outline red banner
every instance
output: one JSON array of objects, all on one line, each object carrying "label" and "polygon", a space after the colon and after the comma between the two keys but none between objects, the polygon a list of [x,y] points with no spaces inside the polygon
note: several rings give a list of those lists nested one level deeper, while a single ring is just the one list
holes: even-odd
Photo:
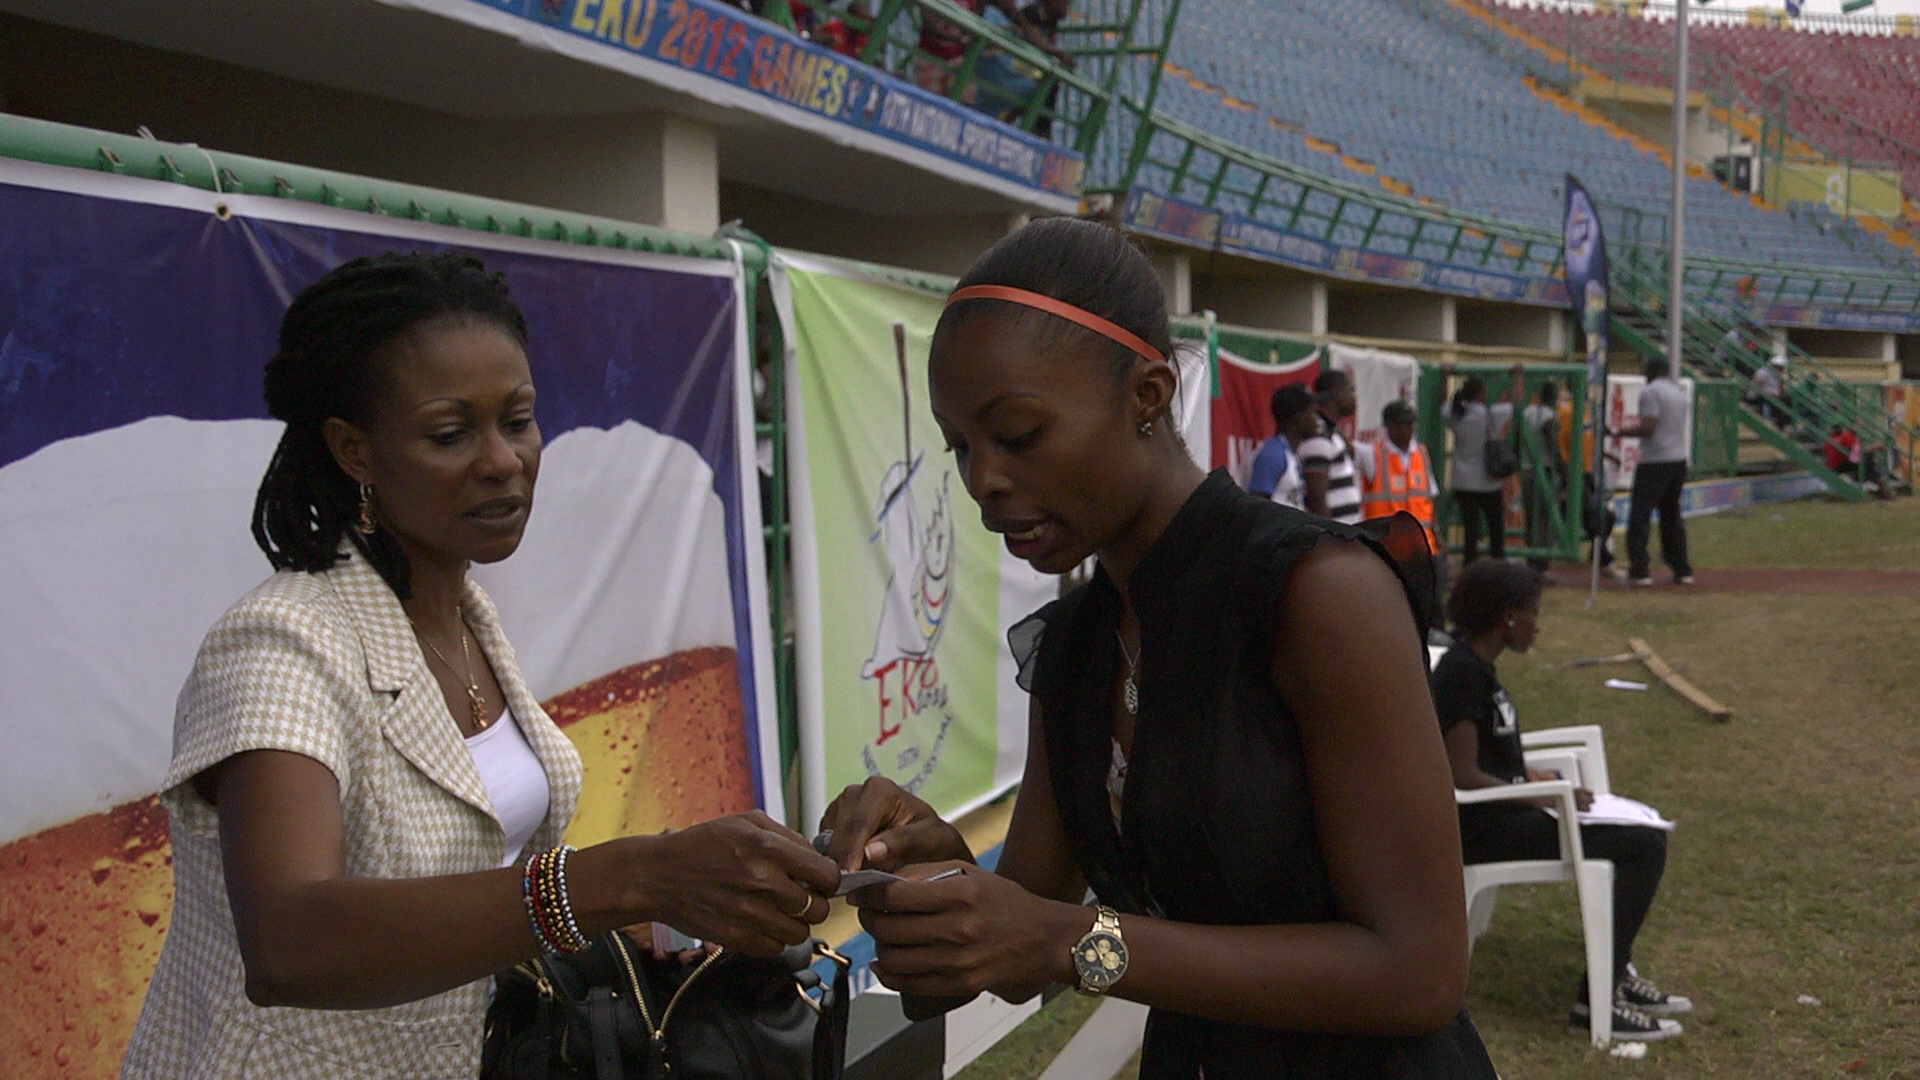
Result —
[{"label": "red banner", "polygon": [[1320,370],[1324,351],[1316,349],[1301,359],[1277,365],[1253,362],[1222,348],[1218,352],[1219,394],[1212,401],[1212,466],[1226,466],[1237,483],[1245,488],[1251,463],[1261,443],[1275,433],[1270,404],[1272,394],[1281,386],[1291,383],[1310,384]]}]

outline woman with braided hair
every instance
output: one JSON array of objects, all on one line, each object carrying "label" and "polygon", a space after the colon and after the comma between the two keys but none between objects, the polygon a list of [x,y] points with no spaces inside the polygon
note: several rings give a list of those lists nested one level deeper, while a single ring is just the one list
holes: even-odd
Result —
[{"label": "woman with braided hair", "polygon": [[517,549],[531,511],[542,449],[524,319],[502,279],[468,255],[394,254],[346,262],[300,294],[286,313],[264,383],[269,411],[287,426],[258,491],[252,532],[276,573],[229,609],[208,633],[176,707],[173,761],[160,795],[170,814],[176,894],[167,941],[122,1070],[126,1077],[475,1077],[490,974],[546,950],[569,951],[612,928],[653,920],[761,956],[806,939],[824,915],[839,872],[800,838],[755,811],[660,836],[621,838],[576,852],[560,844],[582,784],[579,756],[527,690],[490,599],[467,575],[470,564],[499,562]]}]

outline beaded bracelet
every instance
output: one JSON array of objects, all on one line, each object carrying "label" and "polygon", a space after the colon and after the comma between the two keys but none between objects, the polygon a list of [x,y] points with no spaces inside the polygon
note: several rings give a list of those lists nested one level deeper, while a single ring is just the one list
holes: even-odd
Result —
[{"label": "beaded bracelet", "polygon": [[581,932],[571,909],[570,900],[570,890],[567,883],[566,870],[569,856],[577,850],[569,845],[563,845],[557,849],[554,861],[554,874],[557,882],[554,894],[558,901],[560,920],[564,925],[571,948],[563,951],[577,951],[586,949],[591,943]]},{"label": "beaded bracelet", "polygon": [[571,911],[565,872],[567,857],[576,849],[564,845],[557,849],[536,853],[527,860],[523,873],[522,890],[529,921],[536,937],[547,951],[557,953],[578,952],[592,944],[581,932]]}]

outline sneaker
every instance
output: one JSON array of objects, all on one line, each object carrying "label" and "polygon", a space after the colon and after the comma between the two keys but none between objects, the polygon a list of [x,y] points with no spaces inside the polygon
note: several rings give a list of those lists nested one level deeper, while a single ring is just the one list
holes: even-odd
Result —
[{"label": "sneaker", "polygon": [[1630,587],[1638,588],[1651,587],[1654,583],[1651,576],[1641,576],[1637,577],[1630,577],[1627,582]]},{"label": "sneaker", "polygon": [[[1683,1025],[1673,1020],[1652,1015],[1617,1000],[1612,1007],[1612,1040],[1622,1042],[1654,1042],[1678,1036],[1683,1033]],[[1572,1033],[1586,1035],[1591,1029],[1591,1015],[1587,1003],[1578,1003],[1572,1008],[1567,1025]]]},{"label": "sneaker", "polygon": [[1690,574],[1674,576],[1674,584],[1682,586],[1693,586],[1696,582],[1694,576]]},{"label": "sneaker", "polygon": [[1617,1000],[1653,1016],[1672,1016],[1691,1012],[1694,1006],[1688,997],[1666,993],[1629,967],[1627,976],[1616,989]]},{"label": "sneaker", "polygon": [[1609,565],[1604,568],[1610,577],[1618,583],[1625,584],[1628,580],[1628,574],[1625,569],[1616,565]]}]

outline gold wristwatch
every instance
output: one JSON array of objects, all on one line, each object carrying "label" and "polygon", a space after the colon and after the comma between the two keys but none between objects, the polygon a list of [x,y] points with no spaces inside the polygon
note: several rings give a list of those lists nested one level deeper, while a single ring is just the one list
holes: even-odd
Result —
[{"label": "gold wristwatch", "polygon": [[1126,972],[1129,958],[1116,911],[1107,906],[1095,906],[1096,919],[1092,927],[1072,948],[1072,961],[1079,980],[1077,988],[1080,992],[1091,995],[1105,994]]}]

